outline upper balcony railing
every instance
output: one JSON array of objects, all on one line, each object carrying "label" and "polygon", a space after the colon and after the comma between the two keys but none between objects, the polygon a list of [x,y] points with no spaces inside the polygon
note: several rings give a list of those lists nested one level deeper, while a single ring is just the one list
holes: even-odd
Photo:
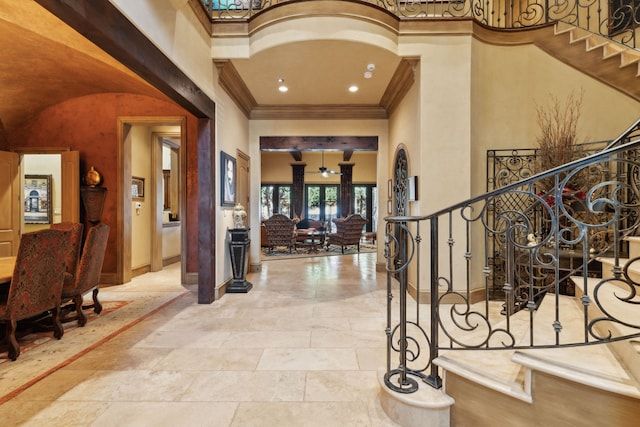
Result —
[{"label": "upper balcony railing", "polygon": [[[403,19],[452,19],[468,18],[492,28],[514,30],[530,28],[554,23],[560,21],[603,36],[635,49],[639,47],[637,39],[640,32],[640,0],[525,0],[521,1],[507,0],[492,1],[474,0],[343,0],[345,1],[368,4],[388,11]],[[212,20],[245,20],[271,7],[282,4],[295,2],[297,0],[200,0]]]}]

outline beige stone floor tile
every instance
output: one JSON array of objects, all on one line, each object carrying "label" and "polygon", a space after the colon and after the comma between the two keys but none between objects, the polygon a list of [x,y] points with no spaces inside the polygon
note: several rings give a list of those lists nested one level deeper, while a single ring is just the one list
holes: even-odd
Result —
[{"label": "beige stone floor tile", "polygon": [[311,347],[316,348],[361,348],[365,347],[374,348],[380,348],[386,337],[384,330],[376,331],[356,331],[344,330],[342,331],[314,331],[311,338]]},{"label": "beige stone floor tile", "polygon": [[99,401],[103,402],[124,401],[173,401],[178,400],[196,378],[198,374],[192,371],[168,371],[130,370],[128,371],[96,371],[83,382],[77,385],[58,398],[59,401]]},{"label": "beige stone floor tile", "polygon": [[377,377],[377,371],[360,371],[317,371],[308,373],[306,386],[304,400],[308,402],[329,402],[333,401],[348,402],[364,402],[373,401],[376,397],[379,391],[379,383]]},{"label": "beige stone floor tile", "polygon": [[310,347],[311,339],[311,331],[266,331],[252,332],[240,332],[230,335],[220,342],[220,346],[224,348],[246,349],[247,348],[287,348],[292,347],[301,348]]},{"label": "beige stone floor tile", "polygon": [[276,426],[299,427],[326,427],[331,426],[370,427],[371,423],[367,406],[361,402],[308,402],[294,403],[284,402],[272,403],[248,402],[239,404],[236,415],[231,426],[272,427]]},{"label": "beige stone floor tile", "polygon": [[304,370],[308,371],[325,370],[357,370],[357,358],[353,349],[341,348],[336,349],[316,348],[292,348],[288,349],[265,349],[256,370]]},{"label": "beige stone floor tile", "polygon": [[199,401],[204,399],[214,402],[253,402],[302,401],[304,397],[306,374],[302,371],[215,371],[215,372],[202,372],[180,399],[184,401]]},{"label": "beige stone floor tile", "polygon": [[[360,370],[376,370],[382,368],[386,369],[386,348],[382,347],[382,348],[373,349],[369,348],[360,349],[356,349],[358,364]],[[394,367],[398,365],[397,359],[397,355],[391,355],[396,358],[392,360]]]},{"label": "beige stone floor tile", "polygon": [[116,402],[111,404],[91,423],[89,427],[138,426],[171,427],[181,426],[190,427],[225,427],[231,425],[238,403],[194,402]]},{"label": "beige stone floor tile", "polygon": [[181,348],[171,351],[153,368],[157,370],[177,370],[192,371],[196,372],[200,371],[229,370],[255,370],[263,353],[263,349],[247,349],[240,351],[236,349],[222,348],[210,349]]}]

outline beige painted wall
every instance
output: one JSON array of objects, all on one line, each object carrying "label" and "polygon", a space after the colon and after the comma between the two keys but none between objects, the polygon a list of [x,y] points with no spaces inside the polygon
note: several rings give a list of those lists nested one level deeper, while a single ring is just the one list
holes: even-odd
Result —
[{"label": "beige painted wall", "polygon": [[145,197],[141,200],[133,198],[131,202],[132,222],[132,252],[131,267],[134,269],[149,265],[151,260],[151,222],[152,208],[149,194],[151,179],[151,131],[149,127],[145,126],[132,126],[131,130],[132,152],[132,177],[145,178]]}]

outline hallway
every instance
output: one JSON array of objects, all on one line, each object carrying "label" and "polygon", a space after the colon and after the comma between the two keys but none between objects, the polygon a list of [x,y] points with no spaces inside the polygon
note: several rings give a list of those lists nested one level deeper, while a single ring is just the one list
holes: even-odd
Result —
[{"label": "hallway", "polygon": [[[164,292],[163,301],[172,301],[146,316],[150,306],[139,305],[138,316],[127,320],[132,327],[123,327],[88,351],[76,346],[76,356],[61,362],[38,381],[0,406],[0,418],[13,425],[36,426],[48,425],[107,426],[135,425],[174,426],[394,426],[379,405],[377,371],[385,367],[386,274],[375,272],[376,253],[263,262],[262,272],[247,276],[254,286],[248,294],[228,294],[210,305],[197,305],[196,286],[187,294],[179,283],[179,265],[137,277],[128,285],[101,289],[101,300],[122,299],[124,295],[133,300]],[[38,363],[28,351],[15,362],[0,364],[0,397],[7,395],[5,371]],[[51,343],[51,350],[66,344],[70,335]],[[100,318],[84,328],[96,328]]]}]

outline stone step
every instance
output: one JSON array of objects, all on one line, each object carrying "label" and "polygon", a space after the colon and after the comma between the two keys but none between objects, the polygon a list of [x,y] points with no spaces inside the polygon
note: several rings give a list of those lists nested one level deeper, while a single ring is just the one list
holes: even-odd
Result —
[{"label": "stone step", "polygon": [[[603,308],[612,317],[627,323],[627,325],[617,322],[599,322],[595,324],[595,329],[601,337],[607,337],[610,333],[613,337],[626,336],[640,333],[640,305],[627,303],[619,299],[631,295],[632,289],[620,281],[609,281],[610,286],[597,286],[602,280],[595,278],[576,277],[571,279],[575,282],[576,301],[581,301],[584,294],[584,290],[586,285],[590,300],[588,317],[590,321],[604,317]],[[612,352],[621,365],[630,375],[636,386],[640,388],[640,337],[621,341],[613,342],[606,345]],[[640,298],[636,296],[633,301],[640,302]]]},{"label": "stone step", "polygon": [[[630,376],[625,367],[621,365],[609,345],[604,344],[577,347],[538,349],[464,351],[442,351],[435,363],[445,371],[449,371],[483,386],[526,402],[532,402],[530,369],[537,369],[567,379],[610,391],[640,398],[640,390],[634,376]],[[522,333],[519,345],[529,345],[532,339],[535,345],[554,345],[557,338],[560,344],[584,342],[584,314],[578,297],[559,295],[558,300],[560,306],[558,319],[556,319],[555,294],[547,294],[533,317],[535,335],[531,338],[528,327],[516,326]],[[563,328],[556,338],[554,324],[557,320]],[[517,320],[518,316],[514,316],[511,320],[512,325]],[[530,315],[525,310],[516,314]],[[498,329],[501,325],[494,325],[494,329]]]}]

